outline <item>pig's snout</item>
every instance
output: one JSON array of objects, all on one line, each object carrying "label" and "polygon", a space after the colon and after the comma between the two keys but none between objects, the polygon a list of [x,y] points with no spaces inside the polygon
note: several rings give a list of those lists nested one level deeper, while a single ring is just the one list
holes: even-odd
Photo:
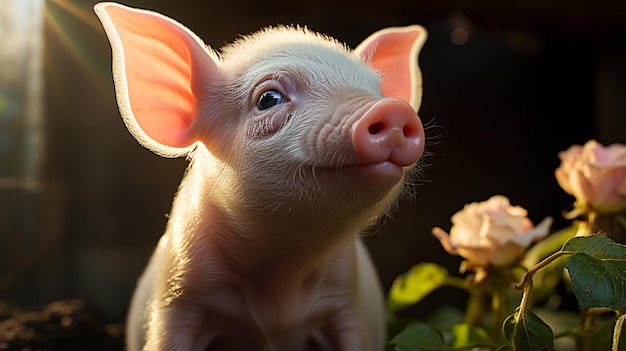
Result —
[{"label": "pig's snout", "polygon": [[353,146],[359,158],[364,163],[380,163],[388,161],[402,167],[414,164],[422,155],[424,148],[424,132],[422,124],[416,113],[410,105],[404,101],[396,98],[384,98],[373,105],[356,123],[352,132],[352,140]]}]

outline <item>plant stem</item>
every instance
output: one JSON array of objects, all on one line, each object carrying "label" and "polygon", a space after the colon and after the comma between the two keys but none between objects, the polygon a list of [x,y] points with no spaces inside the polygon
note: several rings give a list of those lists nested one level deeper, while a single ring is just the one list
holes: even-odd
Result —
[{"label": "plant stem", "polygon": [[558,251],[538,263],[533,267],[526,273],[522,282],[517,288],[522,290],[523,292],[518,312],[515,319],[518,324],[524,315],[524,311],[528,308],[530,308],[530,297],[532,293],[532,286],[533,282],[532,279],[534,274],[563,255],[573,254],[575,252],[569,251]]},{"label": "plant stem", "polygon": [[505,307],[505,292],[501,289],[496,289],[492,295],[493,322],[492,329],[492,339],[494,342],[498,342],[500,338],[501,325],[503,316],[503,312]]},{"label": "plant stem", "polygon": [[592,323],[590,318],[593,318],[588,309],[583,309],[585,310],[581,310],[580,323],[580,332],[576,338],[577,350],[584,351],[592,351],[589,334],[589,328]]},{"label": "plant stem", "polygon": [[620,337],[624,337],[621,334],[624,323],[626,319],[626,314],[621,314],[616,321],[613,334],[612,351],[619,351],[619,345]]},{"label": "plant stem", "polygon": [[571,251],[558,251],[538,263],[527,272],[524,278],[524,282],[522,282],[522,286],[524,284],[527,278],[532,280],[532,276],[538,271],[554,261],[560,257],[560,256],[572,254],[575,252]]},{"label": "plant stem", "polygon": [[478,288],[470,291],[467,306],[464,322],[471,326],[475,326],[480,320],[482,316],[484,311],[483,307],[484,303],[484,291],[482,288]]},{"label": "plant stem", "polygon": [[598,213],[594,211],[590,211],[587,216],[587,220],[591,233],[589,234],[594,234],[597,229],[596,227],[598,215]]},{"label": "plant stem", "polygon": [[443,285],[454,287],[464,290],[468,291],[470,293],[474,293],[477,289],[473,286],[469,284],[468,284],[466,280],[458,277],[450,276],[446,276],[445,280]]}]

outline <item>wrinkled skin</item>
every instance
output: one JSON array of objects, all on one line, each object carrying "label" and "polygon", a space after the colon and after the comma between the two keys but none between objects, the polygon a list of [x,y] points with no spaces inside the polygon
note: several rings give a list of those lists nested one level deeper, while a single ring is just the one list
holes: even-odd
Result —
[{"label": "wrinkled skin", "polygon": [[136,289],[128,318],[128,350],[383,350],[385,335],[383,296],[373,264],[358,235],[390,207],[402,191],[405,180],[424,150],[424,131],[416,112],[421,98],[421,80],[416,57],[426,37],[423,27],[392,28],[377,32],[352,51],[333,40],[303,29],[283,27],[263,30],[222,49],[220,55],[205,46],[192,32],[163,15],[104,2],[95,7],[113,48],[113,73],[120,112],[129,130],[141,144],[164,157],[190,156],[191,162],[173,204],[168,225]]}]

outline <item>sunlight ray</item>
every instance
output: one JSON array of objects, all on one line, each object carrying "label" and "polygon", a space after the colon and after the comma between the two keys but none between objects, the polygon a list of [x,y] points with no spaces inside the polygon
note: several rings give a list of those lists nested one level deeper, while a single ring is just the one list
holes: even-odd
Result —
[{"label": "sunlight ray", "polygon": [[[108,65],[102,65],[102,60],[109,60],[110,54],[106,45],[98,46],[95,38],[100,35],[105,36],[95,15],[91,9],[84,8],[66,0],[52,0],[46,2],[46,11],[45,18],[46,28],[49,32],[49,39],[60,46],[60,48],[54,47],[51,43],[48,54],[54,56],[57,49],[66,51],[70,53],[69,57],[94,81],[104,83],[110,80],[110,71]],[[54,59],[47,56],[47,60]],[[105,89],[104,84],[99,84]],[[106,70],[101,67],[107,66]]]}]

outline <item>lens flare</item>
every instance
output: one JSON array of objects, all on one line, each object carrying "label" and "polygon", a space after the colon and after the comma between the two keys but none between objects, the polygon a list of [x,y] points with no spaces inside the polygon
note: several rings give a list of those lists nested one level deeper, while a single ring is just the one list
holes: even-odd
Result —
[{"label": "lens flare", "polygon": [[105,83],[110,82],[110,52],[101,27],[93,11],[90,3],[87,4],[69,0],[48,0],[46,4],[46,8],[44,25],[46,36],[46,65],[49,76],[48,82],[52,89],[60,88],[62,80],[76,78],[72,77],[62,76],[63,67],[71,66],[89,77],[89,84],[104,89],[110,89]]}]

